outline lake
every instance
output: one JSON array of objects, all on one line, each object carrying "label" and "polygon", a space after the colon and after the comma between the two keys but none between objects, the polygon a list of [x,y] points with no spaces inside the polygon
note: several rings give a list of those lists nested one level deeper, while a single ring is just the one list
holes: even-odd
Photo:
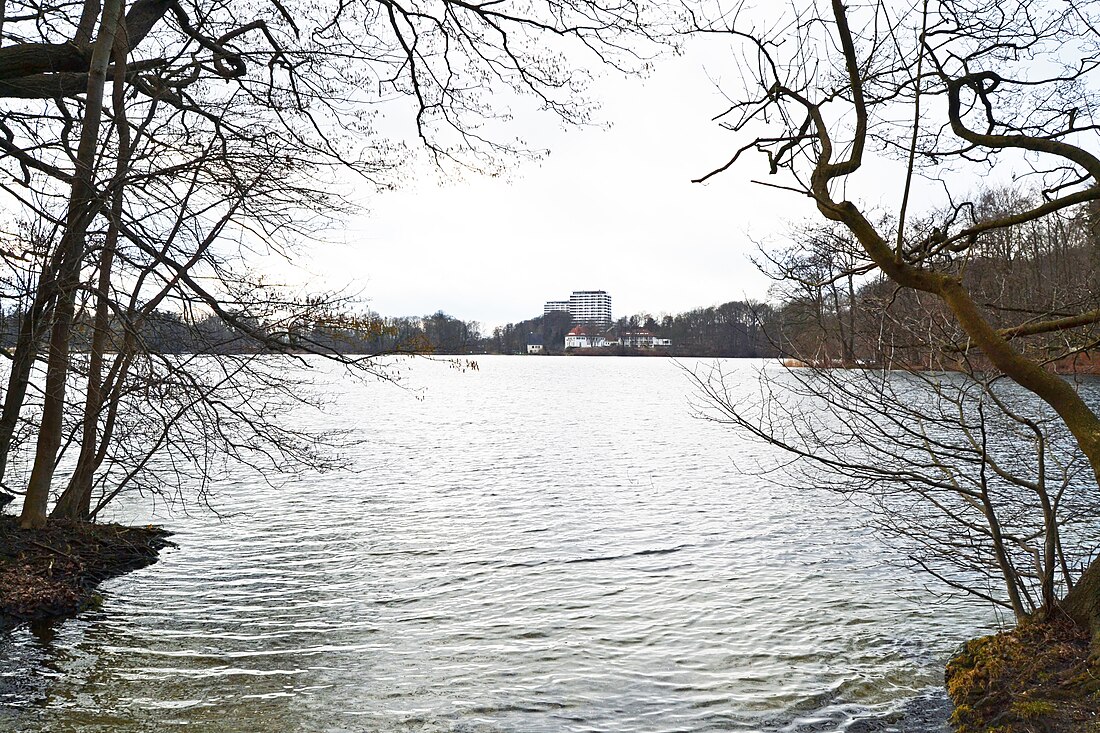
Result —
[{"label": "lake", "polygon": [[[745,470],[770,450],[692,415],[689,381],[669,358],[477,357],[479,370],[460,371],[427,359],[406,363],[408,388],[343,382],[324,365],[318,369],[335,401],[327,415],[294,416],[315,426],[349,428],[362,442],[350,455],[354,470],[273,483],[241,471],[214,486],[216,514],[193,506],[186,512],[135,499],[114,520],[167,525],[179,547],[148,568],[104,584],[102,605],[71,620],[16,631],[0,639],[0,729],[11,731],[559,731],[757,731],[784,732],[944,731],[943,663],[960,642],[997,624],[987,604],[942,596],[932,580],[913,572],[864,528],[853,507],[815,487],[775,485]],[[758,361],[724,361],[746,394],[752,394]]]}]

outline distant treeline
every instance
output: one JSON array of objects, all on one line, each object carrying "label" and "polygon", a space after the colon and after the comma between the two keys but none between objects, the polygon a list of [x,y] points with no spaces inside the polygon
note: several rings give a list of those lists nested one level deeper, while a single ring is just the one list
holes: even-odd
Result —
[{"label": "distant treeline", "polygon": [[[675,315],[642,313],[620,318],[606,330],[614,335],[627,330],[644,329],[659,337],[672,340],[671,354],[687,356],[738,357],[774,356],[779,352],[771,334],[778,331],[779,311],[765,303],[733,301],[721,305],[696,309]],[[375,318],[384,337],[372,341],[371,345],[394,351],[407,350],[410,345],[418,345],[436,353],[455,354],[525,354],[530,336],[539,337],[548,353],[563,353],[565,336],[575,324],[567,312],[556,311],[541,316],[495,328],[489,334],[482,334],[479,323],[462,321],[442,312],[420,318]]]},{"label": "distant treeline", "polygon": [[[109,320],[110,343],[120,343],[128,333],[148,352],[166,354],[232,354],[277,352],[313,351],[355,354],[431,352],[461,354],[476,352],[482,340],[477,322],[464,322],[440,312],[429,316],[385,318],[376,314],[328,313],[309,319],[254,319],[239,313],[227,323],[225,318],[211,314],[200,316],[155,310],[137,321],[113,318]],[[0,311],[0,344],[6,349],[15,348],[23,318],[22,311]],[[78,351],[88,350],[94,326],[89,313],[77,312],[72,329],[72,345]],[[228,323],[239,323],[239,329]]]},{"label": "distant treeline", "polygon": [[[483,334],[479,323],[463,321],[441,312],[422,317],[385,318],[373,316],[374,332],[371,337],[355,343],[369,351],[427,351],[443,354],[525,354],[531,335],[540,338],[547,353],[564,353],[565,336],[575,325],[567,312],[557,311],[493,329],[491,333]],[[672,340],[671,354],[684,356],[745,357],[773,356],[779,352],[769,336],[778,313],[768,304],[734,301],[717,306],[695,309],[678,315],[641,313],[620,318],[606,330],[615,335],[625,330],[646,329],[654,335]],[[314,338],[324,337],[322,329]]]},{"label": "distant treeline", "polygon": [[[673,315],[642,313],[620,318],[606,330],[612,339],[627,330],[644,329],[673,344],[666,352],[676,356],[729,357],[789,357],[820,364],[856,363],[955,368],[952,361],[973,360],[962,333],[939,299],[897,288],[880,276],[865,275],[869,268],[860,248],[836,228],[820,227],[797,232],[789,249],[767,253],[763,264],[777,282],[771,293],[773,303],[734,301]],[[204,314],[152,311],[137,319],[116,313],[108,320],[109,343],[122,343],[129,336],[150,353],[196,353],[229,354],[300,351],[355,354],[399,353],[476,354],[524,354],[531,336],[540,338],[547,353],[563,353],[566,333],[575,325],[567,312],[554,312],[483,332],[479,322],[462,320],[440,311],[424,316],[386,317],[372,312],[354,313],[328,303],[280,321],[274,308],[263,317],[252,317],[248,312]],[[1100,314],[1100,207],[1071,209],[1067,214],[1003,231],[986,232],[957,274],[994,322],[1008,328],[1024,314],[1038,320],[1062,317],[1070,313]],[[1100,341],[1096,316],[1069,342],[1061,331],[1050,337],[1021,331],[1018,341],[1059,369],[1071,358],[1075,366],[1092,372],[1093,352]],[[977,220],[1033,206],[1029,196],[996,190],[978,201]],[[78,308],[73,322],[72,343],[77,350],[88,350],[95,327],[90,311]],[[0,344],[9,351],[16,346],[23,315],[16,309],[0,312]]]},{"label": "distant treeline", "polygon": [[[718,306],[694,309],[677,315],[641,313],[618,319],[608,330],[615,334],[628,330],[644,329],[659,337],[671,339],[672,343],[669,353],[682,356],[749,357],[771,356],[778,353],[768,334],[777,315],[772,306],[762,303],[731,301]],[[541,336],[547,352],[563,353],[565,336],[573,325],[568,312],[554,312],[535,318],[495,329],[491,336],[481,341],[483,353],[525,353],[529,334]]]},{"label": "distant treeline", "polygon": [[[421,317],[386,317],[370,312],[363,314],[331,314],[307,320],[257,322],[240,315],[236,320],[248,328],[248,334],[227,324],[226,319],[213,315],[201,316],[155,311],[138,323],[136,337],[148,352],[169,354],[192,353],[226,354],[259,352],[268,349],[324,350],[353,354],[394,353],[483,354],[525,354],[530,336],[540,337],[548,353],[563,353],[565,336],[574,325],[568,312],[554,312],[482,333],[479,322],[464,321],[440,311]],[[770,356],[778,353],[769,333],[775,328],[778,312],[768,304],[733,301],[717,306],[700,308],[675,315],[642,313],[621,318],[606,330],[612,333],[642,329],[672,341],[671,354],[722,357],[749,357]],[[9,349],[15,345],[23,316],[19,311],[0,312],[0,344]],[[87,349],[93,329],[90,318],[78,313],[73,330],[73,345],[78,350]],[[110,327],[122,338],[121,322]],[[257,331],[268,335],[263,343],[255,338]],[[131,322],[127,328],[132,334],[136,326]]]}]

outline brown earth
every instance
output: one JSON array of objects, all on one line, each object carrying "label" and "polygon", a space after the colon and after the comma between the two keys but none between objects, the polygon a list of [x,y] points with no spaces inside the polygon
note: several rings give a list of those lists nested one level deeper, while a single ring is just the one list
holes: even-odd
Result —
[{"label": "brown earth", "polygon": [[151,564],[156,561],[160,550],[173,544],[166,539],[171,533],[156,526],[136,527],[82,522],[52,521],[42,530],[21,530],[14,517],[0,515],[0,628],[10,627],[20,622],[73,614],[88,605],[95,598],[95,589],[102,581]]},{"label": "brown earth", "polygon": [[1100,356],[1093,353],[1081,353],[1071,357],[1054,362],[1051,368],[1055,373],[1062,374],[1100,375]]},{"label": "brown earth", "polygon": [[947,666],[945,676],[948,694],[956,705],[951,721],[959,733],[1100,733],[1100,660],[1089,657],[1089,636],[1068,621],[1041,622],[1028,621],[1009,631],[968,641]]}]

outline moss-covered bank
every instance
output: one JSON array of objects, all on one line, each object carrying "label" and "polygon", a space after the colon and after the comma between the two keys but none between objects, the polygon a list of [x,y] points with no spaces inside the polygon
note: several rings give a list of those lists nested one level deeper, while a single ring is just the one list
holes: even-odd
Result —
[{"label": "moss-covered bank", "polygon": [[951,721],[959,733],[1100,733],[1100,660],[1089,658],[1089,637],[1069,622],[1027,622],[1010,631],[972,640],[949,663],[946,670],[947,691],[956,706]]},{"label": "moss-covered bank", "polygon": [[172,544],[167,539],[170,533],[158,527],[125,527],[120,525],[54,521],[41,530],[21,530],[13,517],[0,515],[0,628],[10,627],[18,622],[72,614],[84,607],[94,598],[96,586],[102,581],[154,563],[161,549]]}]

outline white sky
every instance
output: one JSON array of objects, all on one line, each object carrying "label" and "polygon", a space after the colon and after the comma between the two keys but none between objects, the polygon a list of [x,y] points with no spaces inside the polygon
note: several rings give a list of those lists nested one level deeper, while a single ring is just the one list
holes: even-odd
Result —
[{"label": "white sky", "polygon": [[[639,312],[674,313],[733,300],[766,298],[771,283],[751,262],[760,242],[783,247],[790,225],[808,220],[825,223],[808,198],[751,182],[789,183],[781,177],[769,178],[764,156],[752,153],[705,185],[690,181],[725,163],[749,138],[722,129],[713,119],[730,105],[718,87],[734,95],[743,90],[729,42],[696,39],[683,55],[658,59],[648,78],[603,77],[591,89],[602,108],[597,120],[609,126],[564,130],[546,115],[517,113],[513,133],[533,147],[551,150],[543,161],[516,166],[507,178],[469,177],[444,183],[430,171],[410,176],[398,190],[381,194],[362,192],[366,213],[346,223],[345,243],[318,248],[306,266],[315,284],[360,293],[372,309],[386,316],[425,315],[440,309],[460,319],[479,321],[486,334],[495,326],[541,315],[544,301],[566,299],[572,290],[602,289],[611,293],[614,318]],[[872,214],[877,207],[897,212],[905,179],[901,162],[870,154],[842,192]],[[942,184],[916,177],[910,209],[915,215],[944,196]],[[963,173],[962,188],[976,185],[973,173]],[[983,170],[986,184],[996,178],[993,171]]]},{"label": "white sky", "polygon": [[750,156],[740,167],[703,186],[689,181],[722,163],[745,140],[722,130],[710,119],[726,106],[698,56],[661,59],[648,79],[602,79],[596,88],[602,108],[600,118],[612,127],[562,130],[543,120],[517,118],[521,138],[552,151],[544,161],[518,166],[507,180],[469,177],[465,181],[440,184],[433,176],[411,177],[399,191],[372,195],[363,201],[370,211],[348,224],[346,244],[319,248],[308,267],[326,287],[348,286],[366,296],[372,309],[385,315],[422,315],[441,309],[456,317],[482,322],[483,329],[540,315],[545,300],[564,299],[574,289],[604,289],[611,294],[615,318],[641,311],[674,313],[737,299],[766,297],[769,282],[750,262],[758,240],[811,213],[807,199],[751,184],[749,178],[766,176],[764,159]]}]

